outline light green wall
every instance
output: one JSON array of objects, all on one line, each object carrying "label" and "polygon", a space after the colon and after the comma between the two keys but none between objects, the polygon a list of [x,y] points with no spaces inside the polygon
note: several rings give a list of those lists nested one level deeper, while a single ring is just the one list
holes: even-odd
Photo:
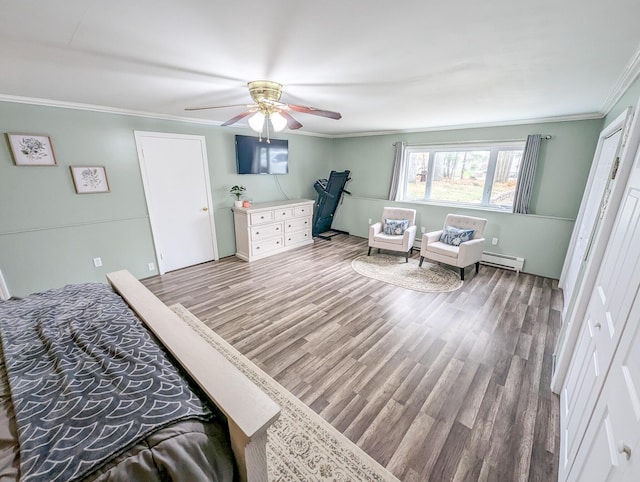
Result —
[{"label": "light green wall", "polygon": [[[285,199],[273,176],[235,175],[234,135],[243,131],[190,123],[6,102],[0,102],[0,131],[50,135],[58,162],[58,167],[18,167],[13,164],[5,138],[0,145],[0,266],[12,294],[18,296],[74,282],[105,281],[104,275],[109,271],[126,268],[139,278],[156,274],[148,271],[147,264],[155,261],[147,209],[144,197],[133,131],[139,130],[198,135],[206,137],[217,236],[220,257],[235,253],[231,207],[233,199],[227,192],[231,186],[239,183],[247,186],[247,197],[256,202]],[[313,181],[328,175],[332,153],[332,139],[286,134],[279,137],[290,141],[290,174],[277,177],[281,188],[288,198],[314,198]],[[103,194],[76,195],[68,165],[106,165],[111,192]],[[103,267],[93,268],[93,257],[102,257]]]},{"label": "light green wall", "polygon": [[[418,225],[425,227],[427,231],[441,228],[446,214],[452,212],[486,217],[489,221],[486,232],[487,239],[499,237],[498,246],[487,245],[484,250],[525,257],[525,271],[558,279],[561,272],[562,265],[586,182],[602,123],[601,119],[593,120],[440,131],[335,139],[333,168],[337,170],[350,169],[352,179],[347,188],[354,196],[346,196],[336,215],[334,226],[359,236],[367,237],[369,218],[377,220],[384,205],[399,205],[415,207],[418,211]],[[552,138],[542,144],[532,200],[533,216],[449,207],[434,204],[396,203],[387,200],[394,151],[393,143],[403,139],[409,144],[458,142],[463,141],[524,139],[528,133],[549,134]]]},{"label": "light green wall", "polygon": [[[106,272],[126,268],[139,278],[154,275],[146,269],[149,262],[155,262],[147,210],[141,181],[133,131],[138,130],[203,135],[206,139],[220,257],[232,255],[235,251],[229,187],[234,184],[245,184],[249,198],[256,202],[279,200],[286,197],[315,199],[313,181],[328,176],[330,170],[351,169],[353,180],[347,185],[353,196],[346,196],[337,213],[334,226],[366,238],[369,218],[376,219],[386,204],[393,153],[392,143],[400,139],[415,143],[524,138],[529,133],[551,134],[554,139],[544,141],[534,191],[534,216],[451,208],[426,204],[418,205],[418,223],[429,230],[440,227],[446,213],[452,211],[480,214],[490,219],[486,236],[500,238],[499,246],[486,246],[488,250],[526,257],[525,271],[554,278],[558,277],[591,162],[602,120],[557,123],[334,139],[289,134],[278,136],[290,140],[290,174],[282,176],[269,176],[240,176],[235,173],[234,135],[245,131],[191,123],[6,102],[0,102],[0,131],[51,135],[58,162],[58,167],[18,167],[13,164],[6,141],[0,144],[0,265],[12,294],[18,296],[74,282],[103,281]],[[107,194],[75,195],[68,165],[106,165],[111,189]],[[104,267],[94,269],[91,258],[100,256]]]},{"label": "light green wall", "polygon": [[630,106],[635,109],[637,103],[640,97],[640,78],[637,78],[627,90],[617,103],[612,108],[607,115],[604,120],[603,126],[607,126],[621,114],[623,110]]}]

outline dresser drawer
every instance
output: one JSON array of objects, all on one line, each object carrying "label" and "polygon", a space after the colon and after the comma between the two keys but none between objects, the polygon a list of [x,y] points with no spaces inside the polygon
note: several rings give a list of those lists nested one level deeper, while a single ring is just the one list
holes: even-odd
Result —
[{"label": "dresser drawer", "polygon": [[294,212],[293,208],[280,208],[282,209],[278,209],[274,210],[274,215],[276,220],[282,220],[286,219],[291,218],[294,216]]},{"label": "dresser drawer", "polygon": [[259,212],[250,214],[250,224],[253,225],[262,224],[274,221],[275,219],[273,211],[263,211]]},{"label": "dresser drawer", "polygon": [[294,213],[295,217],[310,216],[311,216],[313,211],[313,207],[312,205],[309,205],[305,206],[295,206],[294,209]]},{"label": "dresser drawer", "polygon": [[308,229],[291,233],[287,233],[285,236],[285,246],[288,246],[302,243],[307,242],[312,239],[312,235],[310,227]]},{"label": "dresser drawer", "polygon": [[262,240],[251,243],[252,253],[253,256],[259,256],[264,253],[273,251],[279,249],[283,247],[283,238],[282,236],[276,237]]},{"label": "dresser drawer", "polygon": [[250,228],[251,230],[251,237],[252,241],[260,240],[260,239],[273,237],[276,236],[282,236],[283,230],[283,223],[271,223],[273,224],[255,226]]},{"label": "dresser drawer", "polygon": [[285,233],[289,234],[290,233],[308,228],[311,226],[311,217],[305,218],[296,218],[288,220],[284,222],[285,229]]}]

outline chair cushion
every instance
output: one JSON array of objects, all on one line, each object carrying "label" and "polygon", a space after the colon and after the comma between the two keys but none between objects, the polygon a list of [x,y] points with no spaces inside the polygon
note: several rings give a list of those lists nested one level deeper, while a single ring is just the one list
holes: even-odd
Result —
[{"label": "chair cushion", "polygon": [[409,219],[388,219],[384,218],[384,226],[383,230],[384,234],[391,235],[399,236],[403,235],[406,230],[409,226]]},{"label": "chair cushion", "polygon": [[393,235],[388,235],[383,233],[379,233],[374,236],[374,240],[377,242],[387,243],[392,244],[396,244],[402,246],[404,240],[403,236]]},{"label": "chair cushion", "polygon": [[458,257],[459,251],[458,247],[446,244],[442,242],[435,242],[433,243],[429,243],[426,248],[426,251],[438,254],[443,256],[447,256],[455,259]]},{"label": "chair cushion", "polygon": [[460,229],[447,225],[443,230],[443,232],[440,238],[440,241],[449,245],[458,246],[462,243],[471,240],[473,236],[474,230],[472,229]]}]

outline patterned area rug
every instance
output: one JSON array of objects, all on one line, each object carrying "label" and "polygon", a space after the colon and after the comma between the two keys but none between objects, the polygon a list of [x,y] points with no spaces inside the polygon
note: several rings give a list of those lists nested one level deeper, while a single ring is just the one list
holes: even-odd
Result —
[{"label": "patterned area rug", "polygon": [[410,258],[408,264],[403,256],[397,256],[382,254],[360,256],[352,261],[352,268],[361,275],[408,289],[424,292],[448,292],[458,290],[463,284],[458,273],[431,263],[424,261],[422,267],[418,267],[418,260]]},{"label": "patterned area rug", "polygon": [[204,324],[179,303],[170,308],[193,328],[281,407],[281,416],[268,430],[267,454],[269,481],[289,481],[293,482],[312,481],[353,481],[399,481],[394,476],[313,411]]}]

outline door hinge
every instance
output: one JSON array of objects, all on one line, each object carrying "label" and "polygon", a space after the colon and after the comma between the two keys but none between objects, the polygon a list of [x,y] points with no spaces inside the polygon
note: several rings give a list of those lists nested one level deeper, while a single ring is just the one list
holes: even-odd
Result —
[{"label": "door hinge", "polygon": [[620,160],[619,156],[615,159],[612,171],[611,179],[614,180],[616,177],[619,166],[619,162]]}]

